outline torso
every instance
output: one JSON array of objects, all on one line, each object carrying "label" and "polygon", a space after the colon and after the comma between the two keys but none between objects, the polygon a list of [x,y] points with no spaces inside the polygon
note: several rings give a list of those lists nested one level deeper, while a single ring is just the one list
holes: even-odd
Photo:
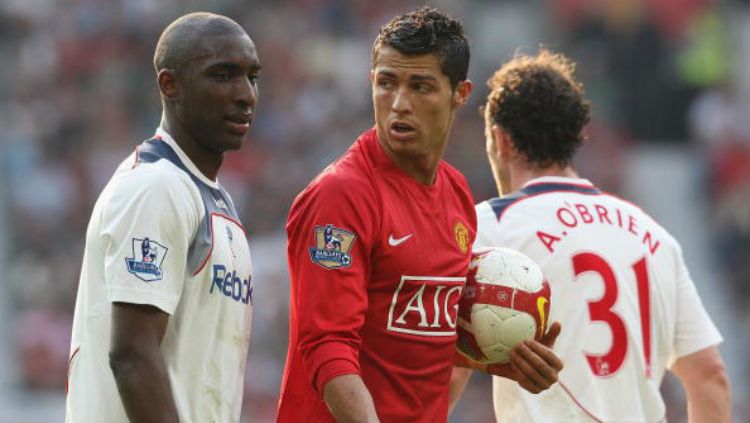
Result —
[{"label": "torso", "polygon": [[[673,344],[677,329],[677,289],[682,262],[676,242],[665,230],[634,205],[602,192],[585,180],[566,178],[543,178],[526,185],[522,191],[503,199],[494,199],[477,206],[479,222],[478,246],[497,245],[519,249],[540,264],[552,290],[550,320],[562,322],[563,330],[554,348],[565,364],[558,384],[538,396],[527,395],[511,383],[495,377],[495,404],[499,415],[524,421],[607,421],[658,422],[664,418],[665,408],[658,388],[671,355],[675,354]],[[714,342],[712,331],[708,330],[707,342]]]},{"label": "torso", "polygon": [[[122,164],[98,200],[89,227],[73,332],[68,403],[68,418],[74,422],[127,421],[107,361],[110,332],[111,300],[151,304],[171,314],[162,345],[163,357],[169,373],[172,392],[182,422],[235,422],[239,420],[246,353],[249,342],[252,307],[251,262],[245,233],[230,198],[221,187],[194,174],[195,168],[186,166],[184,157],[165,141],[155,139],[141,144],[136,153]],[[114,209],[129,207],[121,201],[131,196],[134,202],[154,184],[168,184],[172,189],[164,193],[169,199],[149,201],[113,221]],[[171,213],[165,220],[172,229],[150,225],[150,215],[157,221],[160,213]],[[150,236],[151,259],[143,255],[143,238]],[[116,222],[123,219],[132,221],[126,224]],[[119,259],[117,251],[123,251],[124,256]]]},{"label": "torso", "polygon": [[[463,176],[442,162],[435,183],[430,186],[421,185],[403,173],[386,157],[371,130],[360,138],[346,155],[315,180],[295,202],[287,228],[290,233],[290,254],[294,254],[298,230],[302,231],[302,242],[307,242],[308,221],[301,217],[315,213],[314,208],[306,205],[320,187],[329,183],[328,178],[336,178],[337,188],[344,193],[336,199],[336,215],[345,217],[335,222],[356,233],[363,257],[352,252],[352,261],[365,267],[356,270],[366,285],[366,309],[363,323],[357,334],[361,337],[359,360],[361,376],[372,396],[381,422],[438,422],[447,420],[448,387],[455,350],[457,304],[465,281],[476,224],[471,196]],[[299,387],[293,378],[308,378],[295,373],[299,368],[295,342],[297,325],[293,320],[290,353],[282,396],[279,421],[333,421],[323,403],[313,401],[316,417],[305,420],[306,411],[293,412],[306,396],[316,396],[309,388]],[[293,292],[306,281],[297,279],[298,269],[292,264]],[[337,269],[322,274],[334,279],[343,270]],[[305,297],[298,293],[292,302],[305,302]],[[314,221],[318,225],[332,222]]]}]

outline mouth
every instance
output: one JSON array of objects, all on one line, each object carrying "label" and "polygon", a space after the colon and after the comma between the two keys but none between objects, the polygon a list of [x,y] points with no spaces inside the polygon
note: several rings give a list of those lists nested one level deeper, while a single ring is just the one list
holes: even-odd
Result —
[{"label": "mouth", "polygon": [[415,136],[416,134],[416,128],[411,124],[407,122],[403,121],[392,121],[389,127],[389,132],[392,138],[403,141],[405,141]]},{"label": "mouth", "polygon": [[225,121],[230,132],[234,134],[239,136],[244,135],[248,132],[250,125],[252,121],[252,113],[238,112],[240,113],[234,113],[225,117]]}]

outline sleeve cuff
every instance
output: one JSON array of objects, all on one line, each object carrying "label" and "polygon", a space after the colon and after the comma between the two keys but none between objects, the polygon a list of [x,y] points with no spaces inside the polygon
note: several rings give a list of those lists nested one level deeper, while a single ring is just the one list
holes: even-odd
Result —
[{"label": "sleeve cuff", "polygon": [[724,339],[718,332],[711,336],[707,337],[703,340],[689,344],[681,345],[673,356],[668,359],[666,366],[667,369],[671,369],[675,362],[681,358],[682,358],[702,350],[708,348],[720,345]]},{"label": "sleeve cuff", "polygon": [[312,379],[311,381],[313,386],[318,392],[322,394],[325,384],[335,377],[347,374],[360,374],[358,352],[352,347],[344,343],[338,342],[330,342],[319,346],[309,353],[305,361]]},{"label": "sleeve cuff", "polygon": [[177,305],[177,301],[158,294],[154,292],[142,291],[129,289],[125,289],[118,287],[111,287],[107,290],[108,298],[111,303],[116,302],[135,304],[150,305],[156,307],[170,315],[174,313]]},{"label": "sleeve cuff", "polygon": [[355,365],[348,360],[344,359],[335,359],[324,364],[319,368],[314,382],[316,389],[321,395],[326,384],[332,379],[338,376],[350,374],[359,375],[359,371],[358,366]]}]

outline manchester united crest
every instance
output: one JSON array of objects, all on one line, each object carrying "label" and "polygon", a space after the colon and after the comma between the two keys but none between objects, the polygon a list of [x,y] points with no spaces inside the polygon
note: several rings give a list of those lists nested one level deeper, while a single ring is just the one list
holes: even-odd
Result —
[{"label": "manchester united crest", "polygon": [[466,227],[462,222],[459,221],[454,224],[454,232],[456,241],[459,248],[462,253],[467,253],[469,246],[469,242],[470,242],[468,229]]}]

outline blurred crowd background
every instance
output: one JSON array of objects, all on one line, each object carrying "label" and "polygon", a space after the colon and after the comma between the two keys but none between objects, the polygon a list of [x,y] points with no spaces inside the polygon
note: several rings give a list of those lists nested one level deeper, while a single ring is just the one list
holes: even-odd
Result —
[{"label": "blurred crowd background", "polygon": [[[168,22],[185,12],[203,10],[226,14],[241,23],[255,41],[263,64],[259,110],[245,148],[228,156],[219,178],[233,196],[248,231],[256,268],[254,328],[246,379],[244,422],[272,422],[286,348],[288,290],[283,226],[293,198],[317,172],[343,152],[359,133],[373,125],[368,73],[370,48],[380,24],[422,2],[395,0],[0,0],[0,293],[0,423],[62,422],[71,323],[86,227],[94,201],[118,163],[132,151],[136,143],[152,136],[161,116],[151,59],[158,35]],[[478,202],[496,194],[485,156],[482,122],[477,110],[487,93],[484,83],[497,66],[518,51],[534,53],[541,44],[574,58],[593,105],[593,121],[577,165],[582,174],[606,189],[639,203],[682,241],[699,291],[727,340],[722,347],[734,388],[736,422],[749,422],[747,358],[750,326],[750,71],[750,0],[632,0],[448,1],[430,2],[461,18],[473,42],[470,76],[477,84],[473,100],[456,121],[446,159],[465,173]],[[488,378],[477,376],[451,422],[491,422]],[[664,384],[671,422],[687,422],[683,396],[673,379]]]}]

